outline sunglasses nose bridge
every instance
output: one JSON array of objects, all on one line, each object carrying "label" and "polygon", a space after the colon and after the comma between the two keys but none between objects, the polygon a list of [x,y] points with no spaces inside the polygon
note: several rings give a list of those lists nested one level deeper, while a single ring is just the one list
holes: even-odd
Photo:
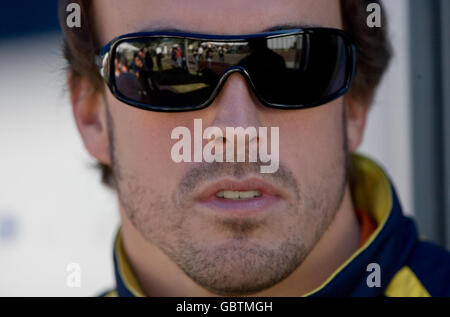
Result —
[{"label": "sunglasses nose bridge", "polygon": [[218,86],[222,86],[226,81],[231,74],[235,73],[239,73],[247,80],[249,80],[250,79],[248,73],[244,67],[236,65],[237,66],[232,66],[226,69],[224,73],[222,75]]},{"label": "sunglasses nose bridge", "polygon": [[236,65],[237,66],[232,66],[225,70],[220,79],[217,85],[216,89],[214,93],[214,98],[216,97],[221,90],[225,84],[227,79],[233,74],[236,73],[240,73],[244,78],[250,87],[252,91],[255,95],[258,95],[254,85],[248,72],[244,67]]}]

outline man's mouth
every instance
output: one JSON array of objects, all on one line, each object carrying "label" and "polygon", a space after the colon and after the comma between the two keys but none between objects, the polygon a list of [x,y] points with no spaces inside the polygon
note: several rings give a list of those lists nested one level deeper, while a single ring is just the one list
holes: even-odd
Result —
[{"label": "man's mouth", "polygon": [[213,212],[217,212],[225,216],[246,216],[254,214],[259,214],[273,209],[274,205],[281,202],[283,198],[280,191],[274,186],[257,178],[243,180],[223,179],[206,187],[198,197],[196,201],[201,207]]},{"label": "man's mouth", "polygon": [[260,197],[262,194],[259,190],[241,191],[224,190],[217,193],[216,192],[216,197],[225,199],[238,200],[245,200],[252,199],[258,197]]}]

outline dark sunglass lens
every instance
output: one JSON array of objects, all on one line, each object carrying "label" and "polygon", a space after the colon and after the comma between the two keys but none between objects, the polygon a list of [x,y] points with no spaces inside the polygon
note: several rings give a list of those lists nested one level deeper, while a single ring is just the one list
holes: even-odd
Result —
[{"label": "dark sunglass lens", "polygon": [[115,51],[114,66],[115,74],[114,78],[116,88],[120,95],[130,100],[154,107],[183,109],[184,108],[194,108],[208,100],[217,84],[219,77],[217,73],[208,69],[203,63],[208,59],[208,48],[200,41],[185,39],[165,37],[163,38],[149,38],[124,41],[118,44]]},{"label": "dark sunglass lens", "polygon": [[344,40],[338,35],[318,32],[265,40],[258,40],[252,44],[253,52],[248,58],[247,67],[253,82],[261,97],[266,101],[273,104],[298,106],[315,104],[320,101],[339,92],[347,83],[347,65],[349,61]]}]

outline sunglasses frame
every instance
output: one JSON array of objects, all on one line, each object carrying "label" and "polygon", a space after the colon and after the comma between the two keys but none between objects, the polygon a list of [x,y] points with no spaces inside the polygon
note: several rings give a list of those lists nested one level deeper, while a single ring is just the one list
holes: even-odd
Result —
[{"label": "sunglasses frame", "polygon": [[[265,106],[272,108],[290,110],[295,110],[316,107],[325,104],[342,96],[348,91],[353,81],[356,70],[356,46],[352,37],[343,30],[331,28],[315,27],[313,28],[300,28],[258,33],[239,35],[216,35],[196,33],[190,33],[167,31],[146,32],[132,33],[119,36],[112,40],[101,49],[95,57],[95,62],[101,76],[105,81],[111,92],[117,99],[131,106],[145,110],[161,112],[185,112],[199,110],[203,109],[211,105],[230,75],[236,72],[240,73],[244,77],[259,101]],[[206,101],[196,106],[190,107],[174,107],[154,106],[133,100],[122,95],[118,90],[115,84],[113,60],[115,59],[116,49],[122,42],[138,39],[157,37],[165,37],[184,38],[196,40],[232,42],[243,42],[258,38],[270,39],[303,34],[316,34],[318,33],[336,34],[344,40],[347,55],[349,60],[346,71],[346,82],[344,86],[336,92],[308,105],[287,105],[271,103],[266,101],[261,97],[245,67],[236,65],[228,67],[220,76],[220,79],[210,96]]]}]

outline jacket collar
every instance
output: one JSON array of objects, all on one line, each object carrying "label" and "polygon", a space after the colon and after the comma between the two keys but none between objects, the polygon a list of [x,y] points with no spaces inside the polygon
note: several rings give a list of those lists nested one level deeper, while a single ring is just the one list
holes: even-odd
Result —
[{"label": "jacket collar", "polygon": [[[357,154],[352,155],[351,187],[352,197],[355,207],[367,213],[373,218],[377,225],[376,229],[362,246],[346,261],[320,286],[305,296],[382,296],[385,289],[394,275],[406,262],[414,247],[417,240],[417,230],[412,220],[404,216],[398,197],[392,184],[387,175],[380,166],[368,158]],[[381,287],[369,287],[366,280],[371,272],[367,270],[370,263],[378,264],[380,268]]]},{"label": "jacket collar", "polygon": [[144,297],[145,294],[138,282],[133,272],[130,264],[127,258],[121,237],[120,229],[119,229],[114,242],[113,259],[114,257],[114,270],[116,281],[116,287],[117,293],[119,297]]},{"label": "jacket collar", "polygon": [[[377,225],[376,229],[362,246],[345,262],[321,285],[304,296],[374,296],[381,295],[395,273],[402,267],[413,248],[417,238],[417,232],[414,224],[410,219],[403,216],[402,209],[394,188],[387,175],[380,166],[368,158],[358,154],[352,154],[350,183],[352,196],[355,207],[369,214]],[[114,265],[118,296],[133,296],[140,297],[145,295],[134,274],[126,256],[119,230],[114,243]],[[366,267],[373,262],[380,266],[381,276],[381,287],[369,288],[366,281],[369,274]]]}]

